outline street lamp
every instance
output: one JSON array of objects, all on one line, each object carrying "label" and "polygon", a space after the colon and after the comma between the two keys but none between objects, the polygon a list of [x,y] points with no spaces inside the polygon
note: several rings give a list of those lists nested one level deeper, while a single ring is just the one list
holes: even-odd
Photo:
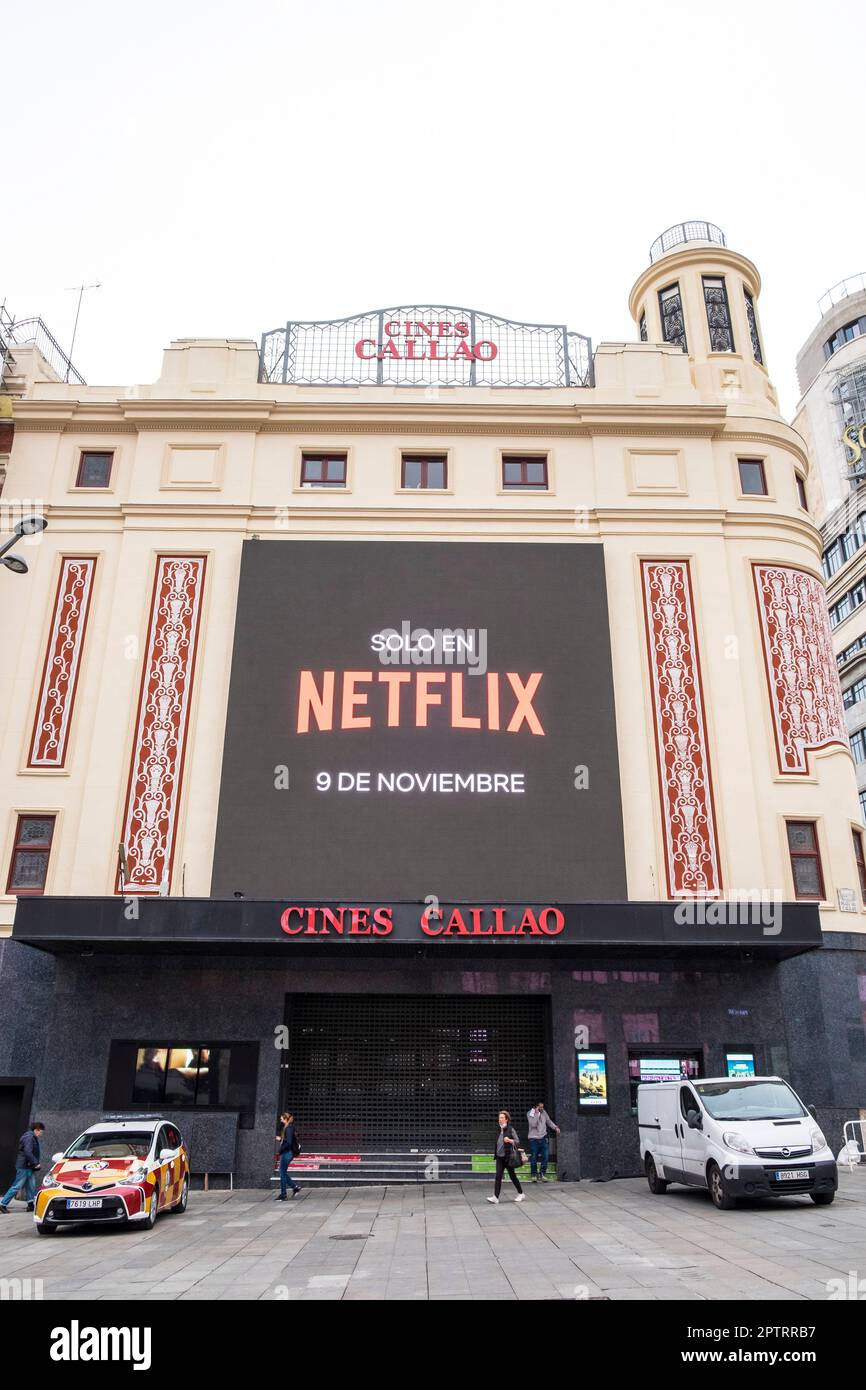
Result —
[{"label": "street lamp", "polygon": [[46,518],[40,515],[32,515],[24,518],[16,524],[12,537],[0,548],[0,563],[14,573],[19,574],[26,574],[29,568],[26,562],[21,556],[14,554],[8,554],[15,542],[23,537],[40,533],[46,529],[48,524]]}]

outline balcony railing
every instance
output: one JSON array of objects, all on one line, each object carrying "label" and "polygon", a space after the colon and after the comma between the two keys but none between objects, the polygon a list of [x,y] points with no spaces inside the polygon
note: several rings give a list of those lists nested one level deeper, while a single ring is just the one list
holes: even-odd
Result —
[{"label": "balcony railing", "polygon": [[694,241],[707,241],[723,247],[726,246],[725,236],[716,225],[705,221],[689,221],[675,224],[660,235],[653,243],[650,249],[650,263],[653,264],[677,245]]},{"label": "balcony railing", "polygon": [[0,306],[0,341],[2,341],[4,359],[14,347],[34,346],[38,349],[60,381],[72,381],[85,386],[84,379],[71,362],[41,318],[35,317],[16,321]]},{"label": "balcony railing", "polygon": [[822,317],[838,303],[848,297],[866,291],[866,272],[861,272],[839,282],[825,293],[818,301],[820,313]]}]

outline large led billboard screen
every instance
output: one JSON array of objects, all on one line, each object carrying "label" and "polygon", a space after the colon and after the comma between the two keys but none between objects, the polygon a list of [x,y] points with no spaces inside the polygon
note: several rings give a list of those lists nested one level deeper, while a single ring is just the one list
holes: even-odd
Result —
[{"label": "large led billboard screen", "polygon": [[378,901],[557,902],[626,899],[624,851],[603,550],[598,544],[267,540],[244,543],[228,707],[212,890],[214,896],[322,901]]}]

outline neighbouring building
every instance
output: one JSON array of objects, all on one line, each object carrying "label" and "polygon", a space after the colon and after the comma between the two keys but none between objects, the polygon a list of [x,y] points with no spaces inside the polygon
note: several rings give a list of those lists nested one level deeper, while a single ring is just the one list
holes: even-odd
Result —
[{"label": "neighbouring building", "polygon": [[629,298],[637,340],[597,345],[560,325],[521,324],[464,306],[400,305],[333,322],[291,322],[251,340],[173,341],[154,384],[111,388],[35,380],[17,399],[6,498],[42,498],[49,529],[28,550],[29,575],[3,575],[0,776],[2,841],[0,1075],[5,1134],[38,1109],[53,1150],[106,1110],[164,1110],[189,1135],[194,1173],[249,1184],[270,1179],[277,1113],[289,1106],[299,1119],[308,1181],[468,1177],[485,1167],[500,1106],[518,1118],[543,1096],[559,1125],[558,1177],[600,1177],[637,1171],[636,1085],[668,1077],[775,1072],[790,1078],[835,1139],[866,1102],[864,835],[821,577],[821,536],[803,500],[816,485],[801,435],[782,419],[763,353],[759,271],[709,223],[683,223],[658,238]]},{"label": "neighbouring building", "polygon": [[822,530],[822,565],[826,581],[834,647],[841,683],[846,720],[857,777],[861,820],[866,814],[866,573],[866,321],[866,275],[860,274],[839,283],[820,300],[821,319],[797,357],[797,373],[802,396],[793,424],[803,436],[813,464],[813,486],[809,505]]}]

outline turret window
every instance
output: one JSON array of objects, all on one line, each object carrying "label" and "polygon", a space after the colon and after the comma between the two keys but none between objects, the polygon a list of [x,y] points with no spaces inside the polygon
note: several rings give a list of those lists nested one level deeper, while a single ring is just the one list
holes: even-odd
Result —
[{"label": "turret window", "polygon": [[745,495],[766,496],[767,492],[766,480],[763,461],[759,459],[746,459],[740,458],[738,462],[739,477],[741,493]]},{"label": "turret window", "polygon": [[724,278],[703,277],[703,286],[710,342],[710,351],[715,352],[733,352],[735,348],[729,306]]},{"label": "turret window", "polygon": [[643,343],[648,341],[646,314],[645,311],[641,313],[639,321],[639,331],[640,339]]},{"label": "turret window", "polygon": [[679,284],[673,284],[659,292],[659,300],[663,341],[680,346],[684,352],[688,351],[681,294]]},{"label": "turret window", "polygon": [[763,357],[758,329],[753,295],[744,286],[744,294],[746,313],[754,359],[758,364],[763,365]]}]

